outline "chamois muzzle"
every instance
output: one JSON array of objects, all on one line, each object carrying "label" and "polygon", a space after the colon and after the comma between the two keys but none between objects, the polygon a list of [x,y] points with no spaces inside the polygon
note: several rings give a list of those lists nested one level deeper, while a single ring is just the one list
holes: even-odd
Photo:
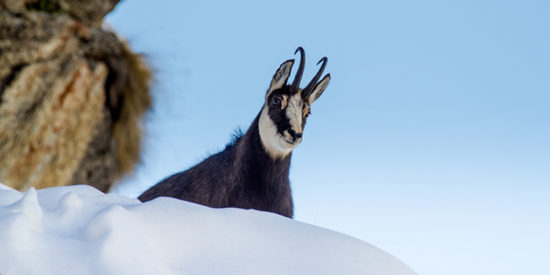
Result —
[{"label": "chamois muzzle", "polygon": [[288,129],[288,132],[292,138],[292,143],[296,142],[299,139],[304,135],[300,132],[301,133],[297,133],[292,129]]}]

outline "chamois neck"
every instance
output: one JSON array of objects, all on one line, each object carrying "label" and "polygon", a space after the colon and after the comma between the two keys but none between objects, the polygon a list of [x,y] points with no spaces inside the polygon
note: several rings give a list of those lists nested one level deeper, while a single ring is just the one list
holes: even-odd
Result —
[{"label": "chamois neck", "polygon": [[[258,122],[259,115],[253,122],[245,135],[242,136],[232,149],[233,163],[233,171],[237,176],[236,182],[241,182],[238,189],[240,196],[247,197],[247,202],[241,205],[241,207],[273,212],[291,218],[293,214],[293,206],[289,178],[289,172],[291,153],[283,158],[272,158],[265,150],[260,137]],[[249,203],[254,204],[253,208]]]},{"label": "chamois neck", "polygon": [[239,146],[247,146],[246,150],[237,150],[241,152],[248,152],[249,155],[245,157],[253,163],[258,165],[256,168],[264,171],[273,170],[277,170],[278,173],[288,175],[288,174],[292,152],[288,153],[286,156],[279,158],[275,158],[268,153],[261,139],[259,127],[259,122],[261,115],[261,111],[251,125],[241,140],[244,141]]}]

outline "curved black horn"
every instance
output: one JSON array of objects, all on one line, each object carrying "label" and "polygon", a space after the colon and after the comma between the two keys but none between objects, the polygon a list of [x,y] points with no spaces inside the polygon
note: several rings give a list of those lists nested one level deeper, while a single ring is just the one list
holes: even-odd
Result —
[{"label": "curved black horn", "polygon": [[328,61],[327,57],[323,57],[317,64],[317,65],[322,62],[323,62],[322,66],[314,77],[304,89],[303,88],[302,95],[305,99],[306,98],[310,95],[318,81],[324,70],[326,66],[327,61]]},{"label": "curved black horn", "polygon": [[305,64],[305,53],[302,47],[298,47],[295,52],[295,54],[299,52],[300,52],[301,57],[300,59],[300,63],[299,67],[295,76],[295,78],[291,86],[292,87],[296,90],[300,87],[299,86],[303,73]]}]

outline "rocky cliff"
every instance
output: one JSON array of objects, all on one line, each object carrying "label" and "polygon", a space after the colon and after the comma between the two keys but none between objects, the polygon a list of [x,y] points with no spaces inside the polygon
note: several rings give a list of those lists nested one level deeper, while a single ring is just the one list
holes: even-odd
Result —
[{"label": "rocky cliff", "polygon": [[21,190],[71,184],[88,184],[106,192],[116,179],[131,171],[139,158],[141,133],[140,128],[141,117],[150,106],[150,71],[140,56],[132,53],[128,45],[114,33],[103,26],[103,17],[114,8],[118,1],[114,0],[91,1],[78,0],[0,0],[0,182]]}]

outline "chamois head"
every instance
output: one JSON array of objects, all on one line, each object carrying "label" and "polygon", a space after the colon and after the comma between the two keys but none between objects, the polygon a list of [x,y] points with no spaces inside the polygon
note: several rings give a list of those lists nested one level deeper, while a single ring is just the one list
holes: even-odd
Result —
[{"label": "chamois head", "polygon": [[268,154],[274,159],[283,158],[289,154],[301,141],[303,132],[307,118],[310,113],[310,107],[313,102],[318,99],[326,88],[330,80],[330,74],[325,75],[320,82],[319,80],[327,63],[327,58],[323,57],[317,64],[322,63],[321,67],[317,73],[305,88],[302,89],[299,87],[304,69],[305,61],[305,54],[302,48],[299,46],[295,53],[300,52],[301,57],[297,73],[291,85],[287,85],[287,83],[294,60],[290,59],[281,64],[273,77],[265,98],[265,102],[259,120],[259,131],[261,140],[264,147]]}]

